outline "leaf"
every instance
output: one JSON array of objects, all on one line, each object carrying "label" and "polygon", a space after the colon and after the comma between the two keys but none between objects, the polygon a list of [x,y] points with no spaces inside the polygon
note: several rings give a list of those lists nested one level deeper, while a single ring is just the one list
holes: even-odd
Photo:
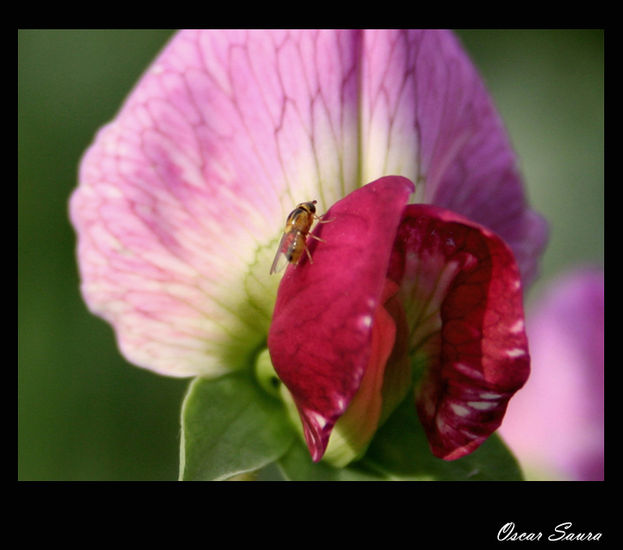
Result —
[{"label": "leaf", "polygon": [[293,441],[295,433],[289,422],[282,403],[264,392],[251,377],[249,373],[241,371],[214,379],[197,378],[190,385],[182,407],[182,430],[180,460],[180,480],[223,480],[242,473],[255,470],[273,462],[285,453]]},{"label": "leaf", "polygon": [[415,406],[408,397],[377,433],[360,465],[375,469],[385,475],[387,479],[400,480],[460,480],[519,481],[523,479],[521,471],[515,458],[497,435],[493,434],[475,451],[457,460],[449,461],[438,458],[432,454],[423,428],[417,417]]}]

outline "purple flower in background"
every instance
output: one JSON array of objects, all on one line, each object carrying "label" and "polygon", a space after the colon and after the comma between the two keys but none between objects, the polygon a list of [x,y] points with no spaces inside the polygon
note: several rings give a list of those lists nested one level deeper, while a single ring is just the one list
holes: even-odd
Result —
[{"label": "purple flower in background", "polygon": [[[372,347],[379,367],[375,391],[387,381],[382,371],[399,339],[404,359],[417,357],[425,400],[418,407],[435,454],[452,459],[472,451],[498,426],[510,395],[524,382],[528,368],[520,290],[534,279],[547,232],[544,220],[527,205],[515,157],[499,117],[475,69],[451,32],[439,31],[184,31],[175,36],[148,70],[112,122],[102,128],[81,162],[79,187],[71,198],[71,218],[79,237],[78,252],[83,295],[91,310],[113,325],[123,355],[134,364],[170,376],[211,378],[252,368],[277,317],[280,325],[268,345],[299,406],[312,456],[322,456],[333,424],[346,412],[362,381]],[[357,219],[358,224],[327,223],[322,230],[344,243],[356,243],[362,227],[374,227],[364,241],[369,252],[383,242],[381,254],[369,254],[352,281],[373,281],[366,274],[375,269],[373,293],[345,284],[342,295],[366,299],[360,358],[340,380],[319,381],[339,369],[336,363],[301,384],[291,361],[313,361],[313,355],[281,354],[291,340],[284,331],[297,311],[274,310],[280,279],[268,274],[287,214],[298,203],[317,199],[320,214],[341,203],[337,211]],[[410,341],[402,341],[385,322],[381,330],[373,321],[394,292],[397,283],[410,295],[412,310],[406,314]],[[335,336],[324,331],[330,286],[326,279],[318,301],[310,294],[307,331],[315,349],[325,350]],[[318,262],[289,268],[283,281],[291,281],[290,272],[305,278],[306,290],[314,286],[313,267],[330,277],[330,238],[316,245]],[[369,443],[383,408],[376,396],[374,428],[361,428],[359,418],[368,414],[368,405],[358,404],[358,418],[346,431],[368,430],[364,436],[354,433],[352,459]],[[376,194],[377,205],[391,202],[392,227],[377,222],[364,188]],[[344,302],[332,319],[336,327],[347,326],[364,304]],[[411,381],[410,375],[394,394],[403,396]],[[390,307],[400,335],[403,317]],[[342,263],[337,279],[354,267]],[[295,291],[280,291],[281,296],[292,297]],[[510,295],[506,310],[500,297]],[[310,417],[316,433],[308,432]]]},{"label": "purple flower in background", "polygon": [[603,480],[604,472],[604,279],[602,270],[586,268],[568,273],[550,286],[528,316],[528,327],[532,364],[531,376],[525,386],[511,402],[500,432],[531,476],[547,479],[584,480]]}]

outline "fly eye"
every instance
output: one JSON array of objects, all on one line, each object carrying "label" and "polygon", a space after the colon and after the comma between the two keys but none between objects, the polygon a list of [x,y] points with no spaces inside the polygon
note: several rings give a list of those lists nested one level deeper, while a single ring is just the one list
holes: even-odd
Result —
[{"label": "fly eye", "polygon": [[310,202],[309,205],[309,210],[312,212],[310,213],[315,213],[316,211],[315,205],[317,201],[313,200],[315,201]]}]

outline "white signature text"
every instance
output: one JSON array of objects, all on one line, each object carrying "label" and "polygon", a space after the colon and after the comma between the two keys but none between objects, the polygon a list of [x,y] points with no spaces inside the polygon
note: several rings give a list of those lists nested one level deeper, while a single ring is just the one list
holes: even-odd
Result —
[{"label": "white signature text", "polygon": [[[555,526],[552,532],[549,533],[546,540],[551,541],[597,541],[601,539],[602,533],[598,532],[594,533],[590,532],[576,532],[572,531],[572,522],[564,522]],[[500,528],[497,534],[497,541],[540,541],[544,536],[542,532],[525,532],[517,530],[514,522],[508,522]]]}]

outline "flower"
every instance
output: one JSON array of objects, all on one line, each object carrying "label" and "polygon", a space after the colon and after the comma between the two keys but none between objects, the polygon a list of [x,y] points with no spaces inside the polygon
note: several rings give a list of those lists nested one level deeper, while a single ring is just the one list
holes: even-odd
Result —
[{"label": "flower", "polygon": [[546,289],[543,297],[535,304],[528,317],[528,332],[531,344],[532,374],[528,382],[511,403],[500,432],[531,477],[538,479],[552,479],[578,481],[604,480],[604,278],[602,269],[591,267],[574,269],[558,277]]},{"label": "flower", "polygon": [[[288,212],[298,202],[317,199],[319,211],[354,213],[370,189],[384,188],[357,223],[345,223],[341,215],[321,227],[327,241],[313,248],[319,260],[309,267],[290,268],[281,282],[280,296],[291,297],[284,288],[295,272],[298,279],[323,268],[325,252],[356,246],[358,225],[378,224],[351,262],[374,276],[354,272],[349,290],[359,303],[339,306],[338,320],[349,310],[366,330],[365,353],[345,377],[348,390],[340,394],[329,424],[347,408],[367,370],[370,337],[377,332],[378,369],[382,369],[406,330],[421,331],[411,318],[402,322],[395,292],[407,292],[405,278],[420,271],[430,277],[465,267],[413,264],[411,249],[437,262],[450,257],[439,246],[424,246],[421,231],[446,231],[446,224],[461,224],[460,238],[473,233],[507,257],[506,242],[515,258],[524,286],[533,280],[546,238],[545,221],[528,207],[512,149],[485,87],[454,35],[444,31],[186,31],[176,34],[138,83],[113,121],[101,129],[81,162],[78,187],[71,198],[70,215],[78,236],[78,254],[83,296],[91,311],[113,324],[122,354],[132,363],[168,376],[212,378],[250,369],[265,348],[268,333],[278,334],[277,325],[291,322],[279,305],[272,316],[280,280],[267,274]],[[467,392],[448,399],[436,378],[424,377],[424,394],[463,417]],[[435,451],[449,458],[473,448],[463,441],[451,451],[437,435],[427,403],[420,406]],[[375,405],[373,426],[387,410],[383,400],[396,401],[404,394],[403,372],[392,391]],[[451,379],[472,378],[481,376],[483,371],[457,361]],[[489,279],[492,286],[503,280],[511,293],[520,292],[519,274],[508,279]],[[314,348],[323,348],[316,326],[307,325]],[[515,296],[512,308],[510,331],[520,326]],[[502,408],[518,380],[512,380],[498,405]],[[416,212],[431,223],[430,228],[420,227]],[[391,210],[391,224],[376,215]],[[436,308],[446,308],[443,298],[435,295]],[[273,360],[280,354],[279,345],[270,347]],[[488,309],[477,306],[478,314],[488,319]],[[488,434],[499,418],[486,422]],[[378,370],[375,388],[385,377]],[[356,446],[365,446],[369,433]],[[365,280],[374,290],[359,286]]]}]

